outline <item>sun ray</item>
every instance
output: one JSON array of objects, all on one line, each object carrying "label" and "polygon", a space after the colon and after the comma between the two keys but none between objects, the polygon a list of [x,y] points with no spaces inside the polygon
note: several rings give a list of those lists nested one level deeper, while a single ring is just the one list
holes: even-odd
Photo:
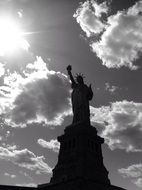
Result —
[{"label": "sun ray", "polygon": [[28,42],[24,39],[24,37],[26,33],[22,32],[18,26],[18,24],[12,20],[11,19],[3,18],[4,19],[0,19],[0,56],[4,56],[6,54],[12,53],[21,48],[27,50],[28,50],[29,46],[30,46]]}]

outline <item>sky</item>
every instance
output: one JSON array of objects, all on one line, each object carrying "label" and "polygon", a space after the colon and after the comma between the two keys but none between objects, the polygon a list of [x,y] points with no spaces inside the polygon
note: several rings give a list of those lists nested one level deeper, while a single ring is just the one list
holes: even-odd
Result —
[{"label": "sky", "polygon": [[60,145],[56,137],[63,134],[65,127],[72,123],[72,113],[70,100],[71,90],[70,83],[67,73],[66,68],[70,63],[74,75],[80,72],[85,75],[85,82],[87,85],[92,84],[94,95],[93,99],[90,103],[91,119],[92,125],[97,128],[98,134],[105,139],[105,143],[102,147],[105,166],[109,172],[109,178],[112,184],[118,186],[131,190],[140,190],[142,186],[142,95],[141,84],[142,68],[141,64],[142,58],[142,0],[81,0],[0,0],[0,133],[0,184],[26,186],[36,186],[39,184],[48,183],[52,175],[52,170],[57,162]]}]

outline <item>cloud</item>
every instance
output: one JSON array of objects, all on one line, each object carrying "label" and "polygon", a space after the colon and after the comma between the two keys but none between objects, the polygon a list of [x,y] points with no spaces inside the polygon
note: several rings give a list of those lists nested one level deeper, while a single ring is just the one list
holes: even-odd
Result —
[{"label": "cloud", "polygon": [[142,152],[142,143],[141,145],[142,139],[142,103],[136,103],[132,101],[131,102],[124,100],[125,101],[114,102],[113,104],[112,102],[110,106],[103,106],[99,108],[91,108],[91,118],[92,122],[98,123],[102,128],[101,136],[105,138],[105,141],[112,150],[117,149],[122,149],[127,151],[128,152]]},{"label": "cloud", "polygon": [[9,138],[13,136],[13,132],[12,132],[6,129],[9,127],[5,124],[4,120],[5,119],[0,116],[0,140],[2,145],[8,147],[6,148],[14,149],[15,146],[17,146],[13,143],[8,144],[5,142],[7,142]]},{"label": "cloud", "polygon": [[21,18],[23,17],[23,10],[21,8],[17,13],[20,19]]},{"label": "cloud", "polygon": [[136,164],[132,165],[126,168],[122,168],[117,171],[124,177],[128,177],[129,179],[129,177],[133,178],[137,178],[142,176],[142,164]]},{"label": "cloud", "polygon": [[[100,32],[104,29],[104,30],[100,36],[100,40],[96,41],[96,39],[95,38],[93,42],[91,38],[91,40],[90,45],[92,49],[93,52],[102,60],[102,64],[109,68],[119,68],[123,66],[127,67],[133,70],[137,69],[139,67],[133,62],[139,58],[142,52],[142,19],[141,15],[142,9],[142,1],[138,1],[138,2],[127,10],[119,11],[115,14],[108,17],[104,27],[102,27],[102,30],[98,26],[95,22],[96,22],[96,18],[92,16],[88,16],[88,20],[92,19],[91,20],[87,26],[87,28],[89,24],[89,29],[84,27],[84,26],[81,21],[82,21],[87,18],[85,14],[79,14],[82,16],[80,20],[78,16],[77,18],[78,18],[77,22],[79,23],[81,27],[84,31],[86,30],[86,34],[89,38],[91,33],[95,34]],[[89,14],[91,15],[95,15],[93,10],[89,9]],[[89,1],[87,1],[83,4],[89,4]],[[100,31],[96,29],[100,29]]]},{"label": "cloud", "polygon": [[0,62],[3,63],[5,71],[5,75],[10,75],[8,74],[16,72],[22,74],[23,74],[23,70],[25,70],[27,65],[27,64],[32,63],[34,63],[36,60],[36,56],[32,53],[29,51],[25,51],[27,50],[20,49],[20,50],[16,52],[17,53],[11,55],[11,54],[6,55],[2,57],[0,57]]},{"label": "cloud", "polygon": [[14,144],[13,143],[11,144],[2,143],[2,145],[3,147],[8,149],[9,150],[16,150],[17,148],[18,147]]},{"label": "cloud", "polygon": [[50,149],[53,150],[53,151],[58,153],[60,148],[60,143],[56,140],[53,139],[49,141],[49,142],[42,139],[38,139],[38,144],[44,148]]},{"label": "cloud", "polygon": [[4,66],[1,62],[0,64],[0,77],[4,75],[5,71]]},{"label": "cloud", "polygon": [[142,178],[137,178],[139,179],[133,180],[133,182],[134,184],[139,187],[142,188]]},{"label": "cloud", "polygon": [[107,82],[106,84],[105,82],[105,90],[111,93],[112,94],[116,93],[114,92],[119,88],[117,86],[111,85]]},{"label": "cloud", "polygon": [[12,126],[25,127],[29,123],[37,122],[39,123],[43,122],[50,125],[59,125],[62,123],[65,116],[71,114],[70,95],[70,84],[68,78],[63,73],[53,71],[49,71],[47,67],[45,62],[43,61],[41,57],[37,57],[37,60],[33,63],[27,65],[25,70],[22,75],[15,73],[10,74],[4,78],[4,84],[0,89],[3,94],[2,102],[0,106],[0,112],[5,114],[7,123]]},{"label": "cloud", "polygon": [[16,184],[16,186],[25,187],[37,187],[37,184],[33,183],[23,183],[21,184]]},{"label": "cloud", "polygon": [[[0,77],[2,77],[0,81],[0,115],[4,115],[1,117],[5,118],[5,123],[10,126],[15,127],[25,127],[29,124],[34,123],[39,123],[45,125],[61,125],[64,120],[64,117],[71,114],[70,93],[70,83],[66,75],[60,72],[51,71],[47,68],[47,64],[43,61],[41,57],[35,56],[31,51],[28,43],[25,38],[25,42],[27,42],[29,48],[27,51],[21,48],[14,54],[8,54],[0,57]],[[11,1],[3,1],[1,2],[5,8],[6,5],[12,6],[13,4],[16,15],[12,14],[12,18],[18,19],[18,23],[21,23],[23,18],[16,18],[18,17],[17,13],[22,16],[23,10],[18,8],[20,7],[16,0]],[[20,0],[19,3],[29,2],[24,0]]]},{"label": "cloud", "polygon": [[11,178],[16,178],[16,175],[7,173],[6,171],[4,174],[4,176],[7,176]]},{"label": "cloud", "polygon": [[0,147],[0,159],[3,160],[9,161],[20,167],[22,167],[32,171],[35,171],[37,175],[38,174],[45,173],[50,173],[52,172],[52,168],[45,163],[44,160],[45,160],[44,156],[37,156],[32,152],[27,149],[19,150],[10,150],[6,148],[2,147]]},{"label": "cloud", "polygon": [[139,164],[135,164],[130,166],[126,168],[122,168],[117,171],[125,178],[127,178],[131,179],[132,182],[137,186],[141,188],[142,188],[142,165],[141,163]]},{"label": "cloud", "polygon": [[107,8],[106,2],[104,2],[100,4],[92,0],[93,1],[87,1],[81,4],[74,15],[74,16],[76,19],[76,20],[80,25],[80,26],[85,33],[86,33],[87,37],[89,37],[94,34],[97,34],[103,31],[105,27],[104,21],[103,23],[101,19],[102,13],[107,13],[108,11],[108,6]]},{"label": "cloud", "polygon": [[18,172],[22,175],[23,178],[23,176],[27,179],[31,181],[29,182],[33,182],[33,178],[27,173],[21,170],[21,171]]}]

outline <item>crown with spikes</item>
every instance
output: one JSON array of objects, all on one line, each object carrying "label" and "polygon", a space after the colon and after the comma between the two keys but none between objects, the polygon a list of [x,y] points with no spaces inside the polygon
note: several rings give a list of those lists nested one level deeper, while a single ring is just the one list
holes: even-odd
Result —
[{"label": "crown with spikes", "polygon": [[75,79],[77,80],[78,77],[81,77],[83,79],[86,77],[81,73],[76,73]]}]

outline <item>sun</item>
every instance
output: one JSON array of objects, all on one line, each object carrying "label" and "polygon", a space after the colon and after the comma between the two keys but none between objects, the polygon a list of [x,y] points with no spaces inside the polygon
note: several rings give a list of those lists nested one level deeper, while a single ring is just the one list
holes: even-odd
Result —
[{"label": "sun", "polygon": [[28,50],[29,46],[29,43],[24,39],[25,33],[20,30],[17,23],[10,19],[6,19],[2,18],[4,19],[0,19],[0,56],[4,56],[4,55],[13,53],[19,49],[23,49]]}]

